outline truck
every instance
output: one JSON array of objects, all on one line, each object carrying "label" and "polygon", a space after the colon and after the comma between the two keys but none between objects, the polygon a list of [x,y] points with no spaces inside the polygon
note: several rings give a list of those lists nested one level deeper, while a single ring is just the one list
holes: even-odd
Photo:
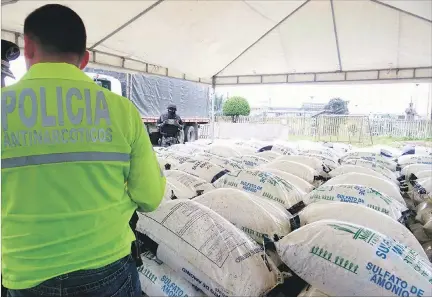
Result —
[{"label": "truck", "polygon": [[117,94],[121,95],[132,101],[140,113],[143,123],[146,128],[153,145],[157,145],[160,137],[159,131],[157,125],[157,121],[160,116],[167,112],[167,106],[174,103],[177,107],[177,113],[182,119],[184,123],[184,128],[179,137],[180,143],[191,142],[199,138],[199,127],[210,122],[209,114],[210,112],[210,94],[209,86],[203,84],[191,82],[179,79],[139,73],[131,74],[92,68],[86,68],[85,71],[95,82]]}]

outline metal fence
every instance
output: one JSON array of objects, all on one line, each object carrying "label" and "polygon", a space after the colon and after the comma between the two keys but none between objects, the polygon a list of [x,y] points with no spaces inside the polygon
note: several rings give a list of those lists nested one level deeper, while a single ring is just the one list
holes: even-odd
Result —
[{"label": "metal fence", "polygon": [[[327,141],[357,143],[373,143],[373,137],[385,137],[415,139],[432,139],[432,120],[415,120],[411,121],[387,119],[371,119],[366,116],[337,116],[321,115],[317,117],[287,117],[283,118],[279,117],[238,117],[234,123],[232,117],[217,117],[215,123],[215,138],[225,138],[238,137],[242,135],[241,130],[248,130],[247,136],[252,136],[257,139],[265,139],[272,135],[269,130],[278,130],[278,137],[287,138],[294,136],[299,137],[304,137],[318,141]],[[201,138],[211,138],[210,125],[201,125],[199,134]],[[255,131],[257,134],[250,133]]]}]

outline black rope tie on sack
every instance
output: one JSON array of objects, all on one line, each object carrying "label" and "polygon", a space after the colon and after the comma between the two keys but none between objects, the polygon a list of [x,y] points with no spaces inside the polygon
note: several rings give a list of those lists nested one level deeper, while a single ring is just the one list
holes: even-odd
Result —
[{"label": "black rope tie on sack", "polygon": [[300,228],[301,224],[301,223],[299,215],[295,215],[295,216],[291,218],[289,222],[290,222],[291,231],[293,231],[299,228]]},{"label": "black rope tie on sack", "polygon": [[407,209],[409,210],[406,210],[402,212],[401,211],[401,216],[398,220],[398,222],[404,225],[406,224],[409,218],[415,216],[415,212],[411,210]]},{"label": "black rope tie on sack", "polygon": [[223,170],[217,174],[212,178],[211,183],[213,183],[226,174],[230,172],[231,171],[224,169],[226,170]]},{"label": "black rope tie on sack", "polygon": [[273,146],[274,145],[268,145],[270,146],[266,146],[258,150],[258,152],[271,151]]},{"label": "black rope tie on sack", "polygon": [[329,180],[327,178],[321,175],[317,175],[319,176],[314,176],[314,180],[317,181],[324,181]]},{"label": "black rope tie on sack", "polygon": [[405,175],[402,175],[396,179],[400,182],[401,182],[405,180]]},{"label": "black rope tie on sack", "polygon": [[196,190],[196,195],[190,199],[192,199],[200,196],[204,193],[204,190]]},{"label": "black rope tie on sack", "polygon": [[302,201],[301,201],[297,203],[292,206],[288,209],[287,210],[290,214],[294,215],[296,214],[306,207],[305,203]]},{"label": "black rope tie on sack", "polygon": [[324,165],[322,165],[322,170],[326,173],[328,174],[331,170],[331,169]]},{"label": "black rope tie on sack", "polygon": [[171,198],[171,200],[175,200],[179,198],[175,195],[173,190],[171,190],[170,200]]},{"label": "black rope tie on sack", "polygon": [[425,188],[416,181],[414,180],[415,181],[410,181],[410,183],[414,188],[417,193],[423,195],[427,194],[427,192]]}]

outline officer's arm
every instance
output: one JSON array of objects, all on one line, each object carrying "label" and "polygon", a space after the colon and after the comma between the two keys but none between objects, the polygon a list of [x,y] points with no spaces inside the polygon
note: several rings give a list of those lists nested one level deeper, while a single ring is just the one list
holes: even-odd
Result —
[{"label": "officer's arm", "polygon": [[157,121],[157,124],[161,124],[163,121],[162,117],[164,116],[162,114]]},{"label": "officer's arm", "polygon": [[179,118],[181,117],[177,115],[178,121],[180,125],[183,125],[183,122],[181,118]]},{"label": "officer's arm", "polygon": [[132,143],[130,171],[127,181],[128,192],[130,197],[138,206],[138,211],[145,212],[150,212],[154,210],[159,206],[164,194],[166,180],[157,160],[147,133],[144,129],[143,124],[138,112],[135,107],[131,105],[131,122]]}]

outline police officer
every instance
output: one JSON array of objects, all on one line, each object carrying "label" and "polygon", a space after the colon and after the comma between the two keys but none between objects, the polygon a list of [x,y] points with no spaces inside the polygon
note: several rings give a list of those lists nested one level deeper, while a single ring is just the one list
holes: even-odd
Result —
[{"label": "police officer", "polygon": [[12,61],[16,59],[20,56],[20,52],[19,48],[16,44],[6,40],[1,39],[1,87],[5,87],[5,78],[8,77],[15,79],[14,75],[13,74],[10,69],[10,61]]},{"label": "police officer", "polygon": [[183,125],[183,121],[182,121],[180,116],[176,114],[177,109],[176,105],[172,104],[169,104],[167,108],[167,113],[161,115],[157,122],[157,124],[162,124],[165,120],[169,119],[173,119],[178,120],[179,124],[182,125]]},{"label": "police officer", "polygon": [[86,50],[86,31],[82,19],[70,8],[56,4],[50,4],[34,10],[24,21],[24,54],[28,71],[20,81],[13,85],[2,89],[1,129],[2,151],[1,178],[2,206],[2,279],[11,296],[141,296],[141,291],[137,269],[130,254],[131,244],[135,236],[129,227],[129,220],[136,209],[145,212],[156,210],[163,197],[165,182],[140,116],[134,105],[130,101],[99,86],[82,71],[89,59],[89,54]]},{"label": "police officer", "polygon": [[[14,60],[18,58],[20,54],[20,51],[18,46],[14,43],[2,39],[1,42],[1,88],[5,87],[5,78],[8,77],[15,79],[14,75],[13,74],[10,69],[10,65],[9,62]],[[4,297],[7,295],[7,290],[3,285],[3,279],[2,277],[1,292],[1,296]]]}]

